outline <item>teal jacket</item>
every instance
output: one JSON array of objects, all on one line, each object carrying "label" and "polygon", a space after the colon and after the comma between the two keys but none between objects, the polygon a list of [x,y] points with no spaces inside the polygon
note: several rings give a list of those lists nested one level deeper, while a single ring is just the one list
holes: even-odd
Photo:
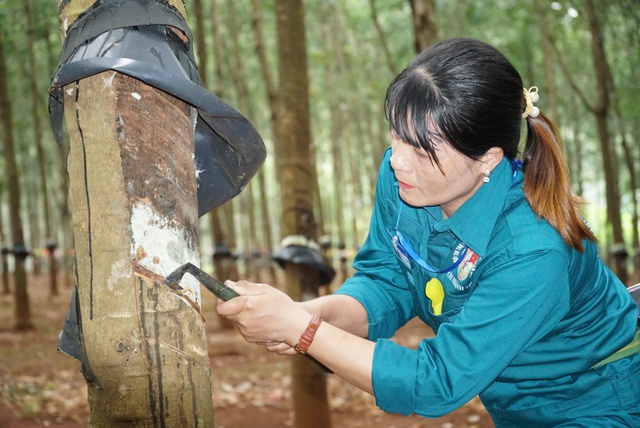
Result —
[{"label": "teal jacket", "polygon": [[[479,395],[495,421],[501,413],[537,408],[570,396],[591,389],[603,379],[602,370],[589,370],[592,366],[628,343],[636,332],[637,308],[624,286],[599,258],[596,243],[584,240],[585,252],[581,253],[566,244],[554,228],[534,214],[523,194],[522,185],[523,173],[505,158],[493,171],[490,182],[485,184],[450,218],[444,220],[439,207],[413,207],[401,202],[387,149],[380,168],[369,234],[354,263],[356,273],[335,293],[350,295],[362,303],[369,316],[369,340],[376,341],[372,373],[373,387],[377,405],[388,412],[436,417],[449,413]],[[388,339],[401,327],[416,316],[432,328],[437,336],[423,339],[416,350],[400,346]],[[411,260],[408,268],[394,250],[392,239],[397,229],[416,251],[435,271],[447,269],[461,256],[465,259],[448,273],[432,273]],[[439,278],[445,293],[441,313],[434,314],[432,303],[425,295],[425,285],[432,278]]]}]

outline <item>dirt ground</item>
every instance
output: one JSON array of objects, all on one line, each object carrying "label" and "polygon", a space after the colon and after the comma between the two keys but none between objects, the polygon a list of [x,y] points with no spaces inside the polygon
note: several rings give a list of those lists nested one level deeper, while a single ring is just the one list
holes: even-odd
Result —
[{"label": "dirt ground", "polygon": [[[86,427],[88,418],[87,388],[77,361],[57,351],[58,336],[68,307],[71,286],[61,284],[59,296],[50,297],[48,287],[48,276],[44,274],[37,277],[31,275],[28,288],[32,315],[36,330],[27,332],[15,332],[13,295],[0,296],[0,428],[62,427],[67,428]],[[289,389],[290,379],[288,358],[268,353],[261,348],[246,343],[236,331],[221,329],[214,308],[214,296],[203,295],[203,313],[207,321],[209,349],[212,372],[212,381],[215,427],[220,428],[277,428],[294,426]],[[482,428],[494,426],[480,401],[476,398],[455,412],[441,418],[433,419],[386,414],[376,407],[372,397],[331,374],[327,377],[332,426],[336,428],[423,428],[428,427],[451,428]],[[396,334],[395,340],[407,346],[415,346],[424,336],[433,334],[428,328],[417,322],[412,322]]]}]

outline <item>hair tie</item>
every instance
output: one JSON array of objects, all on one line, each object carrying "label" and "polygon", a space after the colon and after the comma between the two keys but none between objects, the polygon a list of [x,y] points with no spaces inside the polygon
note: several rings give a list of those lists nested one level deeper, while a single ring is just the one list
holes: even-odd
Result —
[{"label": "hair tie", "polygon": [[526,106],[524,111],[522,114],[522,118],[532,117],[534,118],[538,116],[540,112],[539,108],[533,105],[539,100],[538,90],[538,86],[533,86],[528,89],[527,88],[523,88],[524,97],[526,102]]}]

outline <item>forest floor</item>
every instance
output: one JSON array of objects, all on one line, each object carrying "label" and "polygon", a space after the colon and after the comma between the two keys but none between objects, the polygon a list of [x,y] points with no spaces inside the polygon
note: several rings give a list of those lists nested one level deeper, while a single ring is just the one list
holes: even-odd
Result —
[{"label": "forest floor", "polygon": [[[64,427],[69,428],[86,427],[88,418],[87,386],[80,372],[79,362],[57,351],[58,335],[68,308],[71,287],[62,285],[58,296],[49,296],[48,275],[30,276],[28,288],[32,318],[36,328],[31,332],[14,332],[14,309],[13,296],[0,296],[0,428]],[[203,295],[202,310],[207,323],[215,424],[217,428],[277,428],[294,426],[289,389],[290,379],[288,358],[266,352],[263,348],[246,343],[235,329],[221,329],[215,309],[215,298],[208,293]],[[458,410],[444,417],[433,419],[386,414],[376,407],[372,397],[347,383],[335,375],[331,374],[326,376],[332,427],[337,428],[419,428],[428,427],[451,428],[482,428],[495,426],[477,397]],[[432,335],[431,330],[418,322],[411,322],[397,333],[394,340],[414,348],[423,337]]]}]

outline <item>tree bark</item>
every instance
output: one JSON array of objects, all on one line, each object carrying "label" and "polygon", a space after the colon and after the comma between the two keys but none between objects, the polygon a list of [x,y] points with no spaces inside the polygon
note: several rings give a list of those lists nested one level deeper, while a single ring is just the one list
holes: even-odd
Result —
[{"label": "tree bark", "polygon": [[[70,142],[68,168],[77,261],[76,276],[80,312],[84,361],[91,371],[93,387],[88,390],[90,427],[168,426],[213,427],[210,371],[204,319],[200,313],[200,284],[190,276],[181,280],[182,292],[177,292],[165,285],[166,276],[187,261],[199,265],[196,226],[198,215],[194,147],[195,110],[187,104],[124,74],[108,71],[81,80],[64,88],[65,120]],[[85,1],[64,3],[60,11],[64,38],[67,19],[75,19],[87,6]],[[185,16],[184,2],[170,2]]]},{"label": "tree bark", "polygon": [[[182,298],[162,283],[164,277],[183,262],[198,262],[196,229],[197,209],[195,174],[193,160],[193,115],[189,106],[130,77],[108,71],[65,87],[65,105],[76,107],[65,109],[65,119],[71,142],[68,166],[73,220],[76,240],[78,294],[80,301],[86,358],[100,384],[100,389],[89,388],[90,426],[130,426],[134,423],[150,426],[211,426],[213,418],[209,377],[210,372],[204,322],[199,312],[199,286],[191,284],[191,293]],[[131,94],[138,94],[140,101],[136,103]]]},{"label": "tree bark", "polygon": [[[317,231],[313,209],[314,187],[312,180],[315,176],[311,162],[311,142],[305,28],[304,21],[304,6],[302,0],[276,0],[276,9],[279,87],[280,99],[278,115],[276,149],[276,161],[281,192],[283,236],[300,235],[315,241]],[[320,368],[301,355],[296,355],[292,361],[292,383],[295,420],[295,426],[300,428],[331,427],[326,390],[326,377]],[[287,293],[295,299],[300,298],[305,300],[317,295],[320,284],[319,272],[289,262],[284,265]]]},{"label": "tree bark", "polygon": [[10,222],[14,259],[14,272],[15,326],[16,330],[28,330],[34,328],[31,317],[30,305],[27,287],[27,279],[25,267],[25,261],[28,254],[25,245],[20,209],[21,196],[20,181],[14,145],[14,134],[12,122],[12,113],[8,85],[6,59],[4,49],[4,31],[0,31],[0,118],[3,130],[2,137],[7,184],[9,199]]},{"label": "tree bark", "polygon": [[421,52],[437,40],[436,9],[434,0],[410,0],[413,18],[414,38],[415,36],[414,46],[417,53]]}]

